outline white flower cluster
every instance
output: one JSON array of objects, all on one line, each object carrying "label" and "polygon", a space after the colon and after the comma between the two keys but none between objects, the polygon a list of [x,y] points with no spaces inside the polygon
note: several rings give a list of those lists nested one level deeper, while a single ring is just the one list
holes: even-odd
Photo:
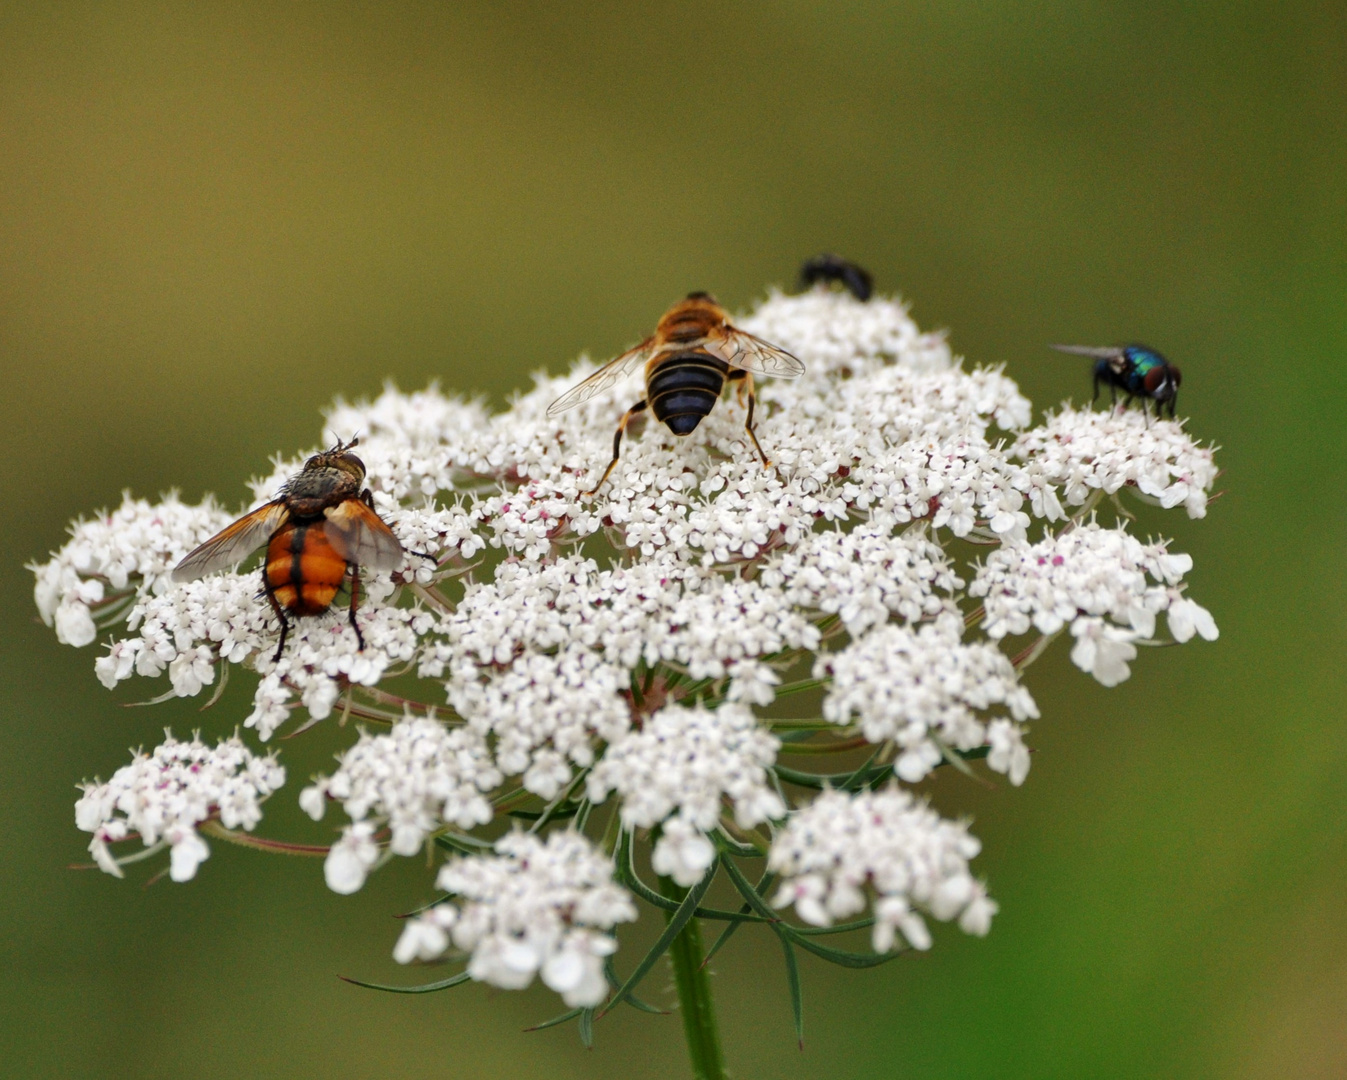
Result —
[{"label": "white flower cluster", "polygon": [[952,594],[964,583],[954,572],[942,548],[929,538],[924,522],[896,536],[871,526],[861,526],[849,533],[832,530],[807,536],[772,560],[763,571],[763,583],[783,589],[790,604],[837,615],[849,633],[855,636],[895,615],[909,622],[938,615],[950,607]]},{"label": "white flower cluster", "polygon": [[1196,631],[1209,641],[1219,635],[1210,613],[1182,594],[1181,581],[1194,564],[1187,554],[1170,554],[1164,543],[1143,544],[1122,528],[1106,529],[1092,522],[1033,544],[1005,545],[991,554],[970,587],[970,595],[984,598],[986,632],[993,640],[1035,629],[1042,635],[1056,634],[1068,624],[1077,641],[1072,660],[1108,687],[1129,677],[1128,661],[1136,657],[1134,642],[1154,637],[1156,612],[1167,611],[1172,635],[1178,641],[1188,641]]},{"label": "white flower cluster", "polygon": [[[960,581],[940,550],[938,532],[1022,541],[1034,515],[1055,519],[1076,494],[1062,448],[1089,441],[1089,462],[1109,461],[1107,487],[1116,476],[1172,501],[1178,482],[1191,508],[1213,481],[1210,450],[1197,448],[1174,424],[1143,425],[1136,417],[1062,413],[1005,451],[987,439],[990,424],[1019,429],[1030,421],[1029,404],[999,371],[961,371],[941,336],[921,333],[900,303],[816,292],[794,297],[774,295],[741,324],[795,351],[807,364],[803,379],[762,383],[758,431],[778,466],[764,471],[747,450],[739,406],[727,402],[704,421],[695,438],[675,439],[656,423],[625,441],[621,463],[597,499],[579,496],[600,466],[627,391],[601,395],[558,420],[545,416],[547,403],[591,367],[583,363],[568,377],[541,380],[501,415],[430,389],[406,395],[390,388],[372,403],[338,406],[328,422],[333,437],[359,430],[376,506],[411,550],[429,551],[451,567],[494,547],[514,558],[449,615],[413,606],[389,609],[389,575],[373,575],[361,619],[367,646],[362,654],[340,612],[297,621],[286,656],[270,664],[276,627],[251,574],[223,574],[169,589],[165,571],[227,518],[215,507],[129,501],[107,520],[80,524],[71,543],[37,571],[39,608],[71,643],[91,641],[89,610],[107,580],[134,583],[141,597],[126,615],[134,636],[114,642],[96,666],[104,683],[168,672],[175,694],[189,696],[212,684],[218,663],[248,663],[264,674],[248,724],[266,739],[299,702],[317,719],[331,712],[344,685],[374,685],[391,666],[415,660],[424,676],[449,671],[449,698],[485,730],[504,737],[506,773],[523,772],[531,789],[546,793],[586,761],[585,742],[614,736],[623,706],[612,698],[637,661],[677,663],[708,677],[732,676],[738,700],[764,705],[772,698],[773,674],[756,661],[782,650],[816,647],[810,612],[836,613],[853,634],[896,615],[908,621],[929,617],[954,601]],[[580,556],[556,559],[565,548],[605,530],[635,561],[607,570]],[[506,678],[491,665],[514,665],[518,653],[549,653],[569,643],[602,655],[604,666],[573,652],[549,675],[532,656]],[[757,581],[726,580],[718,569],[771,555]],[[301,462],[295,457],[253,486],[256,499],[270,497]],[[432,570],[415,559],[404,573],[426,586]],[[577,713],[596,719],[578,732],[557,716]],[[1178,480],[1156,487],[1160,460]],[[925,523],[914,535],[893,535],[913,520]],[[553,719],[528,719],[534,702]],[[587,672],[577,701],[575,671]]]},{"label": "white flower cluster", "polygon": [[1068,505],[1081,506],[1095,490],[1111,495],[1129,484],[1167,508],[1183,505],[1191,518],[1205,517],[1209,491],[1217,474],[1213,449],[1198,446],[1176,420],[1151,420],[1138,410],[1101,412],[1064,408],[1041,427],[1021,434],[1011,452],[1038,472],[1046,482],[1061,489]]},{"label": "white flower cluster", "polygon": [[490,583],[470,587],[457,611],[444,621],[444,639],[424,651],[420,673],[433,676],[449,668],[448,697],[457,712],[479,731],[495,736],[499,763],[508,774],[521,774],[525,788],[550,799],[572,778],[571,765],[590,766],[596,740],[613,743],[629,728],[631,712],[625,692],[635,666],[668,663],[687,670],[693,678],[732,677],[742,697],[763,704],[770,702],[774,675],[754,663],[757,657],[816,646],[820,633],[807,616],[782,602],[778,592],[758,582],[727,578],[697,566],[660,559],[600,571],[595,560],[572,556],[539,566],[505,562]]},{"label": "white flower cluster", "polygon": [[944,922],[956,918],[964,932],[985,936],[998,906],[988,897],[984,886],[970,875],[967,862],[980,851],[980,843],[963,825],[943,819],[909,793],[890,786],[887,790],[850,795],[836,791],[825,792],[810,805],[795,814],[773,843],[768,866],[784,878],[773,903],[779,907],[793,905],[800,918],[813,925],[827,926],[865,910],[867,885],[874,892],[872,941],[877,953],[893,949],[899,931],[911,946],[924,950],[932,944],[930,932],[917,908]]},{"label": "white flower cluster", "polygon": [[345,895],[359,890],[379,854],[371,839],[375,824],[387,823],[391,833],[389,850],[403,856],[417,854],[428,836],[447,823],[466,830],[488,823],[494,815],[485,794],[502,782],[484,738],[475,732],[461,728],[452,730],[429,718],[407,718],[395,724],[387,734],[362,733],[357,744],[340,757],[341,766],[331,778],[320,776],[300,794],[300,806],[315,820],[322,819],[328,798],[339,801],[354,824],[346,828],[342,839],[332,846],[325,864],[326,881],[332,890]]},{"label": "white flower cluster", "polygon": [[228,516],[209,501],[200,506],[185,505],[172,493],[156,505],[127,495],[118,509],[71,525],[71,540],[47,563],[30,566],[36,577],[35,602],[44,623],[54,627],[58,641],[80,648],[95,641],[97,630],[94,613],[114,606],[117,596],[132,588],[141,595],[163,594],[169,587],[168,574],[180,558],[228,523]]},{"label": "white flower cluster", "polygon": [[521,776],[525,789],[551,800],[572,778],[571,762],[587,768],[594,760],[595,739],[613,740],[626,730],[630,722],[629,707],[619,693],[623,686],[624,672],[587,650],[571,648],[556,654],[527,653],[518,657],[509,666],[484,681],[454,681],[448,685],[450,702],[475,730],[496,735],[497,760],[504,771]]},{"label": "white flower cluster", "polygon": [[119,769],[107,783],[82,783],[83,795],[76,804],[76,823],[80,829],[94,834],[89,849],[101,870],[119,877],[124,875],[108,844],[138,835],[147,849],[165,843],[170,849],[170,875],[173,881],[189,881],[210,853],[208,843],[197,833],[197,825],[215,816],[225,828],[252,830],[261,818],[260,802],[285,783],[285,771],[272,756],[263,757],[253,753],[237,736],[221,740],[213,750],[196,736],[189,743],[176,740],[166,731],[166,740],[149,754],[135,752],[132,763]]},{"label": "white flower cluster", "polygon": [[[919,375],[937,375],[948,371],[955,363],[943,333],[922,333],[901,302],[879,296],[869,303],[857,303],[844,294],[818,291],[793,296],[775,292],[749,316],[736,324],[802,357],[808,357],[808,373],[836,374],[849,379],[874,366],[876,362],[898,362]],[[1028,403],[1024,403],[1024,423],[1028,418]]]},{"label": "white flower cluster", "polygon": [[[1019,684],[1009,659],[989,642],[963,643],[961,617],[947,614],[916,629],[888,625],[860,637],[838,652],[819,655],[814,674],[832,677],[823,705],[823,717],[839,724],[849,724],[855,716],[866,739],[875,744],[891,743],[896,747],[895,774],[912,784],[924,778],[948,753],[992,745],[989,764],[1019,786],[1029,771],[1029,753],[1022,740],[1021,722],[1040,715],[1029,692]],[[1011,718],[984,719],[979,715],[1000,705],[1008,710]]]},{"label": "white flower cluster", "polygon": [[630,732],[610,747],[588,777],[588,796],[598,804],[614,791],[622,798],[621,817],[625,826],[649,828],[664,822],[663,833],[651,857],[655,870],[686,887],[698,883],[714,859],[716,850],[706,836],[720,820],[723,801],[729,801],[737,823],[745,829],[785,815],[786,805],[769,783],[766,770],[774,763],[779,741],[761,729],[755,716],[743,705],[726,704],[715,710],[669,706],[652,715],[641,730]]},{"label": "white flower cluster", "polygon": [[[1198,445],[1177,422],[1066,408],[1033,429],[1030,404],[1000,369],[965,369],[941,335],[922,333],[899,301],[817,291],[771,297],[736,324],[798,355],[805,375],[759,382],[755,432],[774,466],[764,469],[745,432],[745,406],[731,394],[684,439],[650,418],[627,433],[618,465],[597,495],[584,496],[607,464],[618,419],[642,394],[637,376],[554,418],[546,407],[596,366],[583,359],[562,377],[540,376],[502,412],[429,389],[338,405],[327,418],[326,442],[357,433],[375,508],[410,554],[398,571],[363,575],[360,649],[345,605],[296,621],[278,659],[276,622],[252,568],[171,584],[173,564],[230,520],[217,506],[127,499],[116,512],[74,525],[70,542],[35,570],[38,611],[64,642],[83,647],[117,624],[94,668],[105,686],[166,675],[170,693],[189,698],[221,683],[228,665],[247,667],[258,676],[249,728],[266,741],[301,707],[314,722],[340,710],[392,728],[360,737],[300,798],[315,818],[335,799],[350,818],[325,865],[331,888],[350,893],[391,853],[412,854],[437,830],[487,825],[494,804],[526,813],[567,796],[634,830],[651,830],[655,870],[690,886],[716,858],[709,835],[722,823],[777,831],[772,857],[800,917],[815,923],[860,910],[866,888],[876,892],[876,947],[929,941],[918,910],[984,932],[994,907],[966,869],[977,842],[895,788],[877,794],[828,792],[800,811],[765,710],[786,693],[820,692],[823,712],[792,721],[800,746],[869,754],[909,784],[954,755],[979,756],[1018,785],[1030,770],[1025,723],[1039,714],[1016,669],[1069,628],[1074,662],[1107,686],[1122,680],[1162,611],[1174,641],[1217,637],[1214,618],[1184,593],[1191,559],[1092,520],[1103,498],[1129,489],[1143,501],[1203,516],[1216,474],[1212,449]],[[550,824],[537,837],[510,834],[494,856],[452,861],[440,882],[458,897],[409,922],[398,959],[440,956],[452,941],[472,954],[473,976],[507,987],[538,975],[576,1004],[599,1001],[613,925],[630,917],[631,899],[611,881],[611,863],[582,838]],[[173,870],[189,876],[205,847],[190,826],[210,813],[256,820],[209,798],[162,826],[137,803],[94,815],[93,791],[79,803],[101,865],[113,866],[106,843],[133,830],[174,843]],[[273,497],[304,460],[292,456],[252,484],[253,505]],[[1005,639],[1033,631],[1043,636],[1015,655]],[[140,761],[176,760],[172,741]],[[240,770],[280,768],[262,757]],[[374,688],[398,676],[397,696]],[[986,549],[978,565],[963,540]]]},{"label": "white flower cluster", "polygon": [[604,961],[617,947],[610,933],[616,923],[634,921],[637,913],[629,894],[612,882],[612,862],[580,834],[564,829],[542,840],[526,833],[512,832],[496,842],[497,856],[458,857],[441,868],[436,884],[454,897],[407,922],[393,954],[398,961],[431,960],[443,954],[450,944],[471,954],[467,970],[473,979],[508,989],[523,989],[538,975],[572,1007],[595,1006],[605,999],[608,988],[603,969]]}]

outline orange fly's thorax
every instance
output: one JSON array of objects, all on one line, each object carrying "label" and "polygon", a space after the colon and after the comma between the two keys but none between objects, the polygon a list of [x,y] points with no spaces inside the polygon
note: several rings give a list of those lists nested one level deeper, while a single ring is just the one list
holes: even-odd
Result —
[{"label": "orange fly's thorax", "polygon": [[283,609],[300,616],[321,614],[330,607],[347,574],[347,562],[328,540],[323,517],[310,521],[290,521],[272,536],[267,546],[266,581],[268,590]]}]

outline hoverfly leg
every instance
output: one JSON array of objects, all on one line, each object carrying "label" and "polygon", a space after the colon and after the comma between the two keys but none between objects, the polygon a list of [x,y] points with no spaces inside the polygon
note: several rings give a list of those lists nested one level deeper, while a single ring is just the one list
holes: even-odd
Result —
[{"label": "hoverfly leg", "polygon": [[582,498],[594,495],[604,484],[619,461],[621,440],[630,421],[646,409],[648,405],[647,401],[643,399],[634,405],[625,413],[620,421],[614,437],[613,450],[613,457],[596,485],[593,489],[581,493]]},{"label": "hoverfly leg", "polygon": [[359,567],[353,564],[350,566],[351,582],[351,594],[348,619],[357,639],[358,651],[363,651],[366,646],[356,617],[359,604],[360,582]]},{"label": "hoverfly leg", "polygon": [[741,404],[745,404],[747,409],[745,428],[763,464],[764,469],[771,469],[771,463],[765,454],[756,436],[754,428],[754,416],[756,401],[752,374],[742,370],[735,370],[727,376],[728,380],[737,381],[736,393]]}]

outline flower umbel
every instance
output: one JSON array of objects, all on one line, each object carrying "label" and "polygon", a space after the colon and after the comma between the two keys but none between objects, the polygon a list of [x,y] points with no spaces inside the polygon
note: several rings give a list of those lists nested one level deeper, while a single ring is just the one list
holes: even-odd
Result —
[{"label": "flower umbel", "polygon": [[[964,369],[941,336],[920,332],[900,302],[817,291],[772,297],[735,323],[801,358],[803,377],[759,383],[756,434],[775,466],[764,470],[745,431],[745,409],[731,394],[685,439],[654,423],[624,440],[621,459],[596,497],[584,498],[610,457],[614,428],[638,389],[619,385],[552,419],[547,404],[595,368],[585,360],[558,379],[541,375],[501,413],[430,388],[333,408],[323,442],[359,432],[375,509],[415,558],[398,571],[364,574],[361,649],[342,609],[299,620],[278,660],[276,626],[250,565],[177,586],[167,576],[176,561],[231,519],[217,506],[136,500],[72,527],[71,541],[35,570],[37,609],[61,641],[80,648],[106,637],[94,673],[110,689],[134,678],[165,679],[166,696],[196,697],[239,667],[254,674],[254,705],[242,724],[263,742],[279,731],[335,741],[338,767],[303,789],[298,802],[316,822],[334,802],[346,815],[325,851],[324,876],[334,892],[353,893],[389,858],[435,848],[447,855],[433,882],[446,894],[408,920],[393,952],[398,962],[464,961],[460,977],[518,989],[538,978],[562,996],[587,1038],[595,1018],[625,1002],[671,942],[681,985],[700,962],[699,922],[768,922],[793,963],[797,948],[855,967],[933,945],[941,921],[985,935],[997,908],[971,867],[980,843],[907,789],[944,766],[990,770],[1019,786],[1029,775],[1028,723],[1040,718],[1024,670],[1066,630],[1075,664],[1107,687],[1126,679],[1145,645],[1164,642],[1217,638],[1215,619],[1185,591],[1194,562],[1161,540],[1138,540],[1124,496],[1148,515],[1179,507],[1204,517],[1216,467],[1182,422],[1064,408],[1034,428],[1029,403],[1000,369]],[[137,834],[152,851],[168,846],[172,878],[188,880],[209,852],[200,831],[252,830],[285,771],[234,736],[215,747],[169,740],[84,792],[76,812],[100,867],[122,873],[109,845]],[[617,967],[618,925],[635,919],[637,899],[659,908],[670,927],[624,985]],[[250,506],[272,498],[303,457],[295,455],[251,488]],[[729,882],[742,897],[723,909],[707,898],[712,882]],[[860,933],[862,953],[824,945],[828,933]],[[769,872],[779,881],[769,897],[751,883]]]},{"label": "flower umbel", "polygon": [[969,873],[968,862],[982,847],[963,825],[944,820],[907,792],[891,787],[852,795],[830,790],[793,816],[774,844],[768,867],[782,875],[783,883],[773,902],[778,906],[793,905],[802,920],[823,927],[864,910],[867,885],[875,894],[872,939],[876,952],[886,952],[895,947],[897,932],[915,949],[930,949],[933,939],[917,908],[943,920],[957,919],[966,932],[985,936],[997,907]]},{"label": "flower umbel", "polygon": [[507,989],[523,989],[538,975],[571,1006],[594,1006],[603,1002],[608,990],[602,962],[617,949],[610,932],[617,923],[635,920],[637,911],[629,893],[612,882],[613,862],[581,835],[569,830],[558,830],[544,841],[519,831],[506,834],[495,845],[497,856],[470,856],[453,859],[440,870],[436,884],[457,899],[436,906],[407,925],[393,953],[398,962],[434,959],[452,943],[471,954],[467,969],[472,978]]},{"label": "flower umbel", "polygon": [[138,835],[147,850],[167,846],[170,851],[170,878],[180,883],[191,879],[211,851],[196,827],[213,818],[226,828],[252,830],[262,818],[260,803],[285,782],[285,771],[273,756],[257,756],[237,736],[221,740],[213,750],[196,735],[191,742],[177,741],[167,731],[165,741],[148,754],[137,751],[131,764],[118,769],[110,781],[81,784],[84,794],[75,806],[78,828],[94,834],[89,849],[101,869],[121,878],[123,872],[109,845]]}]

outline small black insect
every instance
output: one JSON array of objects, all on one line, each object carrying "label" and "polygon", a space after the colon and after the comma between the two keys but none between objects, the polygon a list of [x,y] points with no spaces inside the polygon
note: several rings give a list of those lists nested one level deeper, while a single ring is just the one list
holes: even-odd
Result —
[{"label": "small black insect", "polygon": [[872,296],[873,283],[871,274],[860,266],[834,254],[826,253],[806,260],[801,269],[801,281],[806,288],[818,284],[841,283],[857,300],[866,301]]}]

